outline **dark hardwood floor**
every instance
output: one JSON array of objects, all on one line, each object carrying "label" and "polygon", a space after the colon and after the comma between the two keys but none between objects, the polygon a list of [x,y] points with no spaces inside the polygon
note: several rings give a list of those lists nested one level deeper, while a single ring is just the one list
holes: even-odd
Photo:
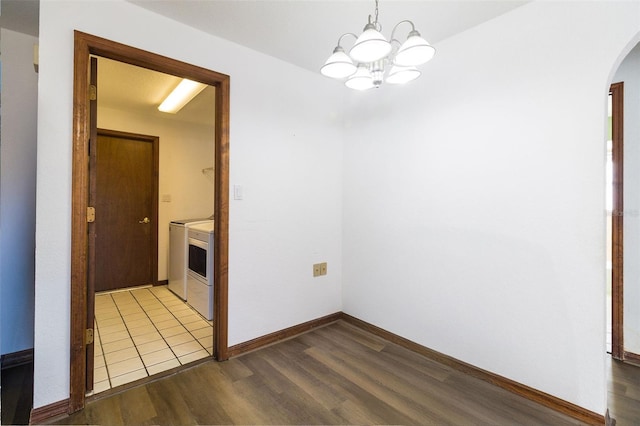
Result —
[{"label": "dark hardwood floor", "polygon": [[579,422],[504,390],[446,367],[346,323],[340,321],[289,340],[244,355],[223,363],[207,362],[171,376],[133,388],[121,393],[89,402],[83,411],[57,420],[57,424],[95,424],[128,425],[160,424],[165,425],[214,424],[414,424],[572,425]]},{"label": "dark hardwood floor", "polygon": [[[172,425],[203,424],[421,424],[570,425],[578,422],[511,393],[453,370],[340,321],[284,342],[249,353],[224,363],[206,362],[164,378],[148,382],[121,392],[109,393],[88,402],[84,411],[55,420],[55,424],[141,425],[148,424]],[[611,416],[622,426],[640,424],[640,367],[610,360],[607,365],[609,373],[608,404]],[[2,424],[27,424],[32,398],[32,363],[2,371]]]},{"label": "dark hardwood floor", "polygon": [[613,360],[611,357],[607,357],[608,385],[608,405],[610,416],[616,420],[616,426],[640,425],[640,366]]},{"label": "dark hardwood floor", "polygon": [[5,425],[24,425],[29,424],[30,411],[32,406],[33,384],[33,362],[27,363],[2,370],[1,377],[1,420],[0,424]]}]

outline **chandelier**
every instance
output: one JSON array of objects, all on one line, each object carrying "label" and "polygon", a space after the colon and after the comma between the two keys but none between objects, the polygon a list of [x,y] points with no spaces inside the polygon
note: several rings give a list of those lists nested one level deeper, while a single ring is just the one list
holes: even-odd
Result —
[{"label": "chandelier", "polygon": [[[340,36],[336,47],[321,69],[323,75],[340,80],[345,79],[345,85],[350,88],[358,90],[366,90],[374,87],[378,87],[384,82],[395,84],[403,84],[418,78],[421,74],[417,66],[426,63],[435,55],[435,48],[420,36],[411,20],[404,20],[395,25],[392,31],[390,42],[381,34],[382,26],[378,21],[378,0],[375,0],[375,20],[369,15],[368,21],[362,33],[359,37],[352,33],[346,33]],[[403,44],[393,37],[400,24],[411,24],[411,30]],[[348,55],[341,45],[343,38],[352,35],[356,40]]]}]

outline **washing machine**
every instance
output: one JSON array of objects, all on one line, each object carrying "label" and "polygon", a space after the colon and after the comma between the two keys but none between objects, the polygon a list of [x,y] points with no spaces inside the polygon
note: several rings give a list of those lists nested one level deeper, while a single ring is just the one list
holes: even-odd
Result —
[{"label": "washing machine", "polygon": [[188,228],[193,225],[205,223],[213,223],[212,218],[195,218],[193,219],[184,219],[171,221],[169,228],[170,235],[169,240],[168,284],[168,288],[181,299],[186,301],[187,297],[188,237]]}]

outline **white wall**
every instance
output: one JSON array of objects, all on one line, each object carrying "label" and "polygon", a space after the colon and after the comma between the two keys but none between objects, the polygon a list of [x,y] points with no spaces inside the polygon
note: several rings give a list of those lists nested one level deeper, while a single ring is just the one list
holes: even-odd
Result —
[{"label": "white wall", "polygon": [[615,75],[613,82],[624,82],[624,192],[623,196],[624,206],[624,304],[623,323],[624,327],[623,338],[625,350],[636,354],[640,353],[640,264],[637,260],[640,256],[640,194],[640,124],[639,118],[640,114],[640,45],[637,45],[623,61]]},{"label": "white wall", "polygon": [[[119,0],[115,1],[44,1],[40,3],[40,78],[38,112],[38,160],[35,353],[34,408],[69,398],[69,346],[71,175],[73,28],[231,75],[230,182],[244,185],[244,201],[230,201],[229,282],[229,344],[233,345],[278,330],[341,310],[341,206],[342,159],[341,102],[335,102],[343,93],[343,88],[315,74],[211,36]],[[329,262],[329,276],[313,279],[311,265],[320,261]]]},{"label": "white wall", "polygon": [[2,56],[2,122],[0,140],[0,295],[1,353],[5,354],[33,348],[34,306],[35,208],[36,181],[35,177],[36,157],[37,92],[38,78],[33,65],[33,46],[38,43],[35,37],[0,28],[0,49]]},{"label": "white wall", "polygon": [[350,100],[351,119],[346,133],[344,161],[343,308],[348,313],[448,355],[600,413],[605,413],[605,219],[604,188],[606,96],[616,62],[640,30],[640,4],[629,2],[533,2],[438,44],[435,60],[423,67],[423,77],[402,89],[384,87],[371,93],[354,94]]},{"label": "white wall", "polygon": [[[534,2],[439,44],[436,59],[424,68],[424,77],[403,89],[385,89],[349,96],[350,121],[342,129],[343,87],[335,82],[181,25],[121,1],[41,2],[37,220],[35,370],[35,408],[69,397],[69,278],[73,32],[75,28],[231,75],[231,183],[244,185],[244,199],[230,205],[229,343],[233,345],[340,309],[429,347],[598,412],[605,412],[604,341],[605,307],[604,186],[606,95],[614,70],[628,44],[640,32],[640,5],[632,2]],[[311,279],[311,263],[328,260],[329,276]]]},{"label": "white wall", "polygon": [[[159,137],[159,194],[158,263],[158,280],[167,280],[167,272],[169,241],[169,221],[178,219],[208,217],[214,213],[214,183],[212,175],[204,175],[201,170],[214,165],[214,137],[215,131],[212,120],[211,125],[196,124],[170,118],[160,118],[153,114],[145,114],[133,111],[123,111],[102,107],[98,110],[98,127],[108,129],[150,135]],[[170,202],[161,201],[164,195],[170,196]]]}]

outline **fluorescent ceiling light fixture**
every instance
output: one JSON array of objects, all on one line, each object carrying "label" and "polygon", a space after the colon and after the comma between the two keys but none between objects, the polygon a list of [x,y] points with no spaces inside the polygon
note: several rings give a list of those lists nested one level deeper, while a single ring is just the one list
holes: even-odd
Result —
[{"label": "fluorescent ceiling light fixture", "polygon": [[[373,21],[371,14],[360,37],[353,33],[346,33],[340,36],[333,53],[321,68],[321,73],[328,77],[340,80],[344,80],[347,87],[358,90],[364,90],[374,87],[378,87],[385,81],[394,84],[403,84],[418,78],[422,73],[415,67],[425,63],[432,59],[436,49],[420,36],[412,21],[404,20],[395,25],[391,33],[390,42],[381,34],[382,26],[378,20],[378,0],[375,0],[375,17]],[[399,26],[405,23],[411,26],[406,41],[402,42],[394,37]],[[345,36],[353,37],[356,41],[347,55],[341,44]]]},{"label": "fluorescent ceiling light fixture", "polygon": [[181,109],[205,88],[207,87],[207,85],[186,79],[183,79],[177,86],[158,107],[158,111],[175,114]]}]

